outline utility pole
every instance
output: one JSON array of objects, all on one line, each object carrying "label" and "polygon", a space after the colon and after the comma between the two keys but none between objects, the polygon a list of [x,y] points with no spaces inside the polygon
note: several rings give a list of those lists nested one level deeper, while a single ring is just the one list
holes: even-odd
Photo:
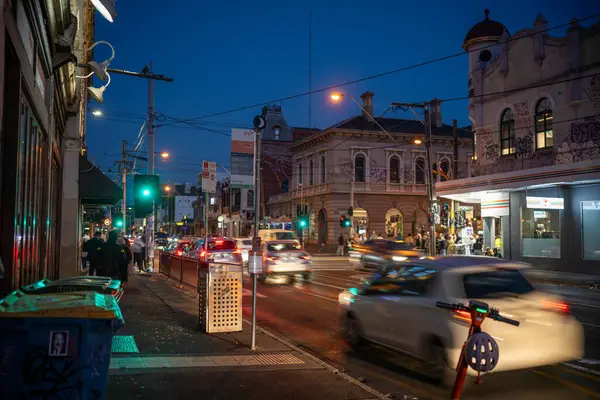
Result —
[{"label": "utility pole", "polygon": [[[427,173],[427,191],[429,203],[429,207],[432,218],[430,230],[430,234],[429,249],[430,255],[435,255],[436,246],[435,233],[435,220],[436,216],[434,212],[436,199],[435,193],[435,189],[433,181],[433,173],[431,159],[432,134],[431,113],[431,102],[419,103],[400,103],[394,102],[389,106],[393,110],[400,109],[404,111],[410,110],[423,125],[425,133],[426,160],[427,166],[426,175]],[[414,108],[422,108],[424,111],[424,117],[422,120],[415,111]]]},{"label": "utility pole", "polygon": [[[253,247],[256,248],[256,243],[258,243],[258,235],[260,219],[260,185],[261,181],[260,174],[261,176],[260,168],[261,164],[260,157],[260,130],[258,127],[255,131],[255,139],[254,152],[255,156],[254,175],[255,192],[254,203],[255,218],[254,235],[254,242]],[[257,278],[256,273],[252,273],[252,314],[251,337],[251,350],[256,349],[256,310]]]},{"label": "utility pole", "polygon": [[127,170],[126,147],[126,142],[124,139],[122,142],[122,158],[121,162],[122,172],[122,185],[123,193],[122,210],[123,228],[123,232],[127,233]]},{"label": "utility pole", "polygon": [[[148,138],[148,174],[154,174],[154,83],[155,83],[153,79],[148,79],[148,122],[147,126]],[[150,61],[148,74],[153,76],[152,69],[152,62]]]},{"label": "utility pole", "polygon": [[435,255],[436,249],[435,224],[436,214],[433,212],[436,199],[434,190],[433,175],[431,159],[432,134],[431,113],[430,111],[431,103],[426,102],[424,105],[424,118],[426,138],[425,139],[427,165],[428,195],[432,218],[430,230],[430,238],[429,242],[430,248],[430,255]]}]

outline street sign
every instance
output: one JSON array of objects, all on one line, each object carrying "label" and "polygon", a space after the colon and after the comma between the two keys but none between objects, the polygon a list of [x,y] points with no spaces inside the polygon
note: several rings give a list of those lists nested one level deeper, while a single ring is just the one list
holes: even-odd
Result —
[{"label": "street sign", "polygon": [[103,222],[105,226],[110,226],[111,224],[111,220],[107,218],[107,220],[106,218]]},{"label": "street sign", "polygon": [[216,192],[216,163],[211,161],[203,160],[202,181],[202,188],[203,192],[214,193]]},{"label": "street sign", "polygon": [[250,251],[249,254],[249,261],[248,265],[249,269],[249,273],[254,274],[260,274],[263,272],[262,263],[262,254],[260,253],[255,253],[254,251]]}]

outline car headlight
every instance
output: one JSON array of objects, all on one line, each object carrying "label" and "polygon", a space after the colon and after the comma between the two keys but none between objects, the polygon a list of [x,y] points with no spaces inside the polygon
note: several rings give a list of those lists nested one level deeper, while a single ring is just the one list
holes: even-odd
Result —
[{"label": "car headlight", "polygon": [[393,261],[402,262],[400,261],[405,261],[409,258],[402,256],[393,256],[392,259]]}]

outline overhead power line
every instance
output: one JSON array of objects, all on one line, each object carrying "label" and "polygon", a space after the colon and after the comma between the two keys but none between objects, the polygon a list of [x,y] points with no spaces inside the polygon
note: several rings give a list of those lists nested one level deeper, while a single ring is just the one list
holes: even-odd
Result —
[{"label": "overhead power line", "polygon": [[[498,45],[513,42],[547,32],[569,26],[572,22],[568,22],[563,24],[558,25],[542,30],[534,32],[517,37],[512,37],[498,43],[480,47],[478,49],[469,51],[463,51],[407,66],[392,70],[353,80],[344,83],[336,84],[317,89],[272,100],[239,107],[215,113],[203,115],[182,120],[188,122],[237,112],[268,105],[274,103],[278,103],[309,95],[323,92],[354,84],[418,68],[459,57],[474,51],[480,51],[484,49],[494,47]],[[599,17],[600,12],[580,19],[577,22],[582,22]]]}]

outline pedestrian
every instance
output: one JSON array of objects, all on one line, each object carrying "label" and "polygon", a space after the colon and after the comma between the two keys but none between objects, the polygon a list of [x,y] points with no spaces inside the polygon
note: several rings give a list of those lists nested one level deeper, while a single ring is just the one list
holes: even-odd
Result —
[{"label": "pedestrian", "polygon": [[132,255],[131,250],[128,244],[127,245],[127,240],[123,238],[119,238],[117,242],[123,249],[125,252],[125,259],[120,259],[119,270],[119,279],[121,282],[122,286],[126,286],[128,281],[128,266],[132,259]]},{"label": "pedestrian", "polygon": [[97,271],[99,265],[100,259],[100,255],[104,242],[101,238],[102,234],[100,231],[96,231],[93,238],[84,243],[84,250],[87,254],[86,260],[89,264],[89,270],[88,272],[89,276],[94,276]]},{"label": "pedestrian", "polygon": [[408,233],[408,234],[405,240],[406,243],[411,246],[414,246],[415,244],[414,237],[413,239],[412,233]]},{"label": "pedestrian", "polygon": [[81,258],[82,262],[81,267],[84,271],[87,267],[87,259],[86,242],[90,240],[90,236],[86,233],[82,238],[80,246],[81,246]]},{"label": "pedestrian", "polygon": [[115,231],[111,231],[108,236],[107,242],[102,246],[100,259],[99,272],[103,276],[107,276],[113,279],[119,279],[120,266],[127,261],[126,260],[125,248],[117,243],[118,237],[118,233]]},{"label": "pedestrian", "polygon": [[473,251],[474,255],[482,255],[483,251],[483,244],[481,239],[478,235],[475,239],[475,241],[473,244]]},{"label": "pedestrian", "polygon": [[133,252],[133,262],[134,268],[137,265],[139,272],[143,273],[145,269],[144,266],[144,254],[143,250],[145,249],[145,243],[141,234],[135,238],[132,248]]},{"label": "pedestrian", "polygon": [[344,247],[345,243],[343,235],[344,234],[340,234],[338,238],[338,243],[336,255],[341,256],[345,255],[344,254]]}]

